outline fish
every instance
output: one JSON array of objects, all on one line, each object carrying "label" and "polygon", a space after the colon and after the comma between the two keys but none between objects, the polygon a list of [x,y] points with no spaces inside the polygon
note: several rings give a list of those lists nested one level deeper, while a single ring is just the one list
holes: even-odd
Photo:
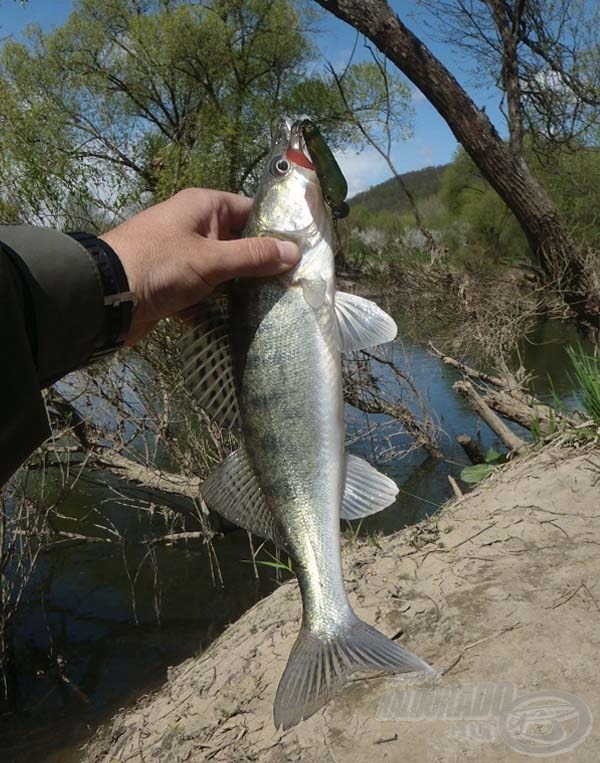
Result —
[{"label": "fish", "polygon": [[431,666],[357,617],[350,604],[343,584],[339,518],[355,519],[373,514],[394,503],[399,491],[395,483],[359,457],[346,453],[341,353],[380,345],[394,339],[398,330],[394,320],[370,300],[336,290],[331,212],[325,200],[322,185],[303,137],[305,122],[284,120],[272,144],[245,229],[246,236],[272,236],[293,241],[300,247],[301,261],[283,276],[237,280],[226,295],[200,305],[184,341],[184,377],[207,415],[239,436],[241,443],[203,483],[200,490],[207,507],[255,535],[271,540],[291,557],[302,597],[302,623],[275,695],[273,713],[274,727],[287,729],[312,715],[340,691],[353,673],[394,672],[430,672]]}]

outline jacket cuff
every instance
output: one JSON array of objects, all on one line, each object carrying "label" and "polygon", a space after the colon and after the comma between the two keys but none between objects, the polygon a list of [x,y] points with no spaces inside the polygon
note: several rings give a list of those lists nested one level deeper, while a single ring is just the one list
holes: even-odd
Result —
[{"label": "jacket cuff", "polygon": [[81,244],[65,234],[53,230],[20,225],[16,226],[0,226],[0,239],[11,251],[12,259],[20,274],[24,288],[29,294],[29,304],[33,314],[31,329],[32,349],[41,387],[49,385],[65,374],[85,364],[102,340],[105,319],[103,290],[100,275],[91,255]]}]

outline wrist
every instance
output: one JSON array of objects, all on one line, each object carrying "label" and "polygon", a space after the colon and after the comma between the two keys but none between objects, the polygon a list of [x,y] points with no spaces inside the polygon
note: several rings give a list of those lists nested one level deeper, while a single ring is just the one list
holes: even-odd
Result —
[{"label": "wrist", "polygon": [[136,302],[135,294],[131,291],[128,277],[121,261],[114,249],[104,239],[82,232],[73,232],[68,234],[86,248],[96,264],[103,288],[105,317],[103,329],[90,359],[93,360],[116,350],[122,346],[131,326],[133,313]]}]

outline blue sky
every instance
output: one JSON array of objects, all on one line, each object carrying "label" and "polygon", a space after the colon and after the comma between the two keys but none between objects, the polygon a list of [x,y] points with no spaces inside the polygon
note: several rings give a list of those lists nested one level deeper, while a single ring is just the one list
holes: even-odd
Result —
[{"label": "blue sky", "polygon": [[[398,171],[405,172],[450,161],[457,147],[457,142],[442,118],[414,86],[409,82],[414,110],[413,137],[409,140],[400,142],[394,147],[392,158]],[[431,50],[450,70],[459,81],[472,95],[480,106],[485,105],[487,114],[495,122],[500,134],[504,132],[502,119],[498,110],[499,93],[491,88],[475,90],[469,79],[464,62],[447,44],[433,42],[425,27],[416,1],[390,2],[410,29],[427,42]],[[18,37],[28,24],[38,24],[47,30],[64,22],[72,8],[72,0],[30,0],[25,4],[12,0],[0,0],[0,37],[11,35]],[[359,154],[349,149],[337,157],[348,180],[350,195],[390,178],[390,170],[374,149],[368,148]],[[348,58],[355,42],[356,31],[330,14],[325,14],[319,25],[322,32],[316,36],[315,42],[335,66],[342,66]],[[359,39],[356,61],[368,56]]]}]

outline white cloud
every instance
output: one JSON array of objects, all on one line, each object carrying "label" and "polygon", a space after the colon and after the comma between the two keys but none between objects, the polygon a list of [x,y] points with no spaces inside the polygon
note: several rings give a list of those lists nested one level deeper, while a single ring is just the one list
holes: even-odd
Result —
[{"label": "white cloud", "polygon": [[528,84],[542,91],[549,91],[559,95],[564,94],[572,95],[572,92],[568,85],[565,81],[561,73],[549,70],[538,70],[530,79]]}]

